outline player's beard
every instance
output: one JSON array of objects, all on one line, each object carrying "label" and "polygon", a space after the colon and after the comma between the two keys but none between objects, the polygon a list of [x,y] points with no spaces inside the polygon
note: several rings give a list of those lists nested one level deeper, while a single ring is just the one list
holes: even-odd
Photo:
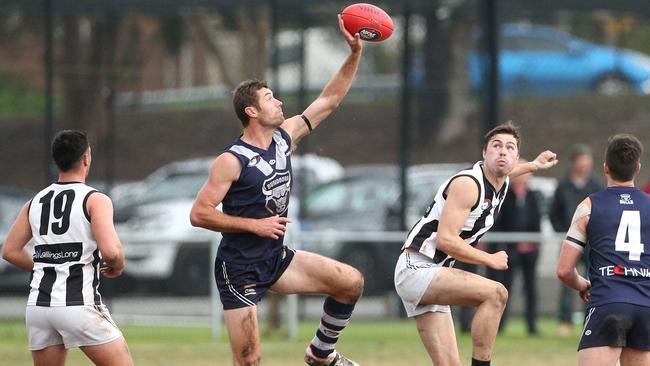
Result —
[{"label": "player's beard", "polygon": [[280,126],[284,121],[284,117],[281,111],[280,113],[279,111],[277,119],[275,124],[278,126]]},{"label": "player's beard", "polygon": [[267,127],[268,128],[277,128],[283,124],[284,120],[282,113],[278,113],[271,116],[267,119],[263,119],[262,125]]}]

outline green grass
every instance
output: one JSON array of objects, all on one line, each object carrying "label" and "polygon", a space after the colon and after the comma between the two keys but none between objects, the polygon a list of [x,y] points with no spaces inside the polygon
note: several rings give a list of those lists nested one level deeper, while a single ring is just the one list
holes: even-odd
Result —
[{"label": "green grass", "polygon": [[[219,341],[212,340],[209,328],[157,327],[128,325],[121,327],[125,335],[136,364],[141,366],[166,365],[198,366],[203,365],[233,365],[225,331]],[[413,320],[396,320],[392,321],[353,321],[343,334],[338,349],[362,365],[397,366],[401,365],[416,366],[432,365],[418,337]],[[556,322],[548,320],[540,322],[540,336],[527,337],[522,321],[513,319],[504,333],[497,338],[492,364],[500,366],[537,366],[548,365],[561,366],[575,365],[577,361],[576,348],[579,336],[578,327],[570,337],[558,338]],[[313,335],[317,325],[316,321],[300,323],[297,341],[286,341],[283,336],[285,330],[281,329],[272,336],[262,338],[262,365],[269,366],[303,365],[302,356],[306,345]],[[31,365],[31,357],[28,351],[24,323],[15,322],[0,322],[0,365]],[[463,365],[469,365],[471,350],[471,340],[468,334],[458,334],[458,341]],[[68,365],[91,365],[81,352],[75,349],[70,351]]]},{"label": "green grass", "polygon": [[[12,88],[0,85],[0,117],[4,118],[27,117],[37,117],[45,114],[45,93],[30,90],[23,88]],[[60,103],[57,97],[55,96],[54,106],[55,112],[60,109]]]}]

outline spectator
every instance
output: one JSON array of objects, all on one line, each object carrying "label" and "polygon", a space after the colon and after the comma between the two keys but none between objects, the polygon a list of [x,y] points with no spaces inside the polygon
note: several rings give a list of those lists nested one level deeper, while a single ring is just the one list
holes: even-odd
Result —
[{"label": "spectator", "polygon": [[[502,282],[510,294],[509,299],[502,317],[499,329],[503,329],[507,322],[510,300],[512,296],[511,287],[515,271],[521,269],[523,277],[523,287],[525,295],[525,314],[528,333],[532,335],[539,333],[536,325],[537,311],[536,304],[537,300],[536,283],[536,266],[539,253],[539,243],[525,241],[516,243],[502,244],[495,244],[504,246],[509,258],[509,267],[505,272],[501,272],[493,279]],[[510,191],[506,196],[499,218],[495,221],[495,231],[510,232],[523,232],[538,233],[540,229],[540,214],[538,192],[530,190],[528,186],[529,174],[525,174],[511,179]],[[489,271],[491,275],[497,271]]]},{"label": "spectator", "polygon": [[[554,229],[557,232],[566,233],[570,225],[573,214],[578,204],[589,195],[604,188],[602,184],[596,180],[593,174],[593,159],[591,149],[587,146],[580,144],[574,146],[570,159],[571,166],[566,177],[560,181],[556,190],[550,212],[550,219]],[[563,285],[561,289],[558,318],[560,322],[559,335],[567,335],[571,332],[572,326],[572,318],[574,297],[570,289]],[[582,259],[582,263],[585,267],[588,260],[588,253],[586,252]]]}]

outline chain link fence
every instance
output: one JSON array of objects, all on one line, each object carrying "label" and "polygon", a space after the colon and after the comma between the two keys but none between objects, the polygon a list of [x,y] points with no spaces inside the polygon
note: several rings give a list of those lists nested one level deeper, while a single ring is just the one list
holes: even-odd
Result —
[{"label": "chain link fence", "polygon": [[[215,156],[242,131],[231,107],[230,92],[243,78],[265,78],[284,103],[285,115],[299,114],[316,96],[341,65],[349,50],[337,29],[336,14],[352,1],[269,1],[103,1],[4,1],[0,7],[0,165],[5,168],[0,186],[20,186],[36,190],[52,178],[48,150],[47,89],[51,85],[52,129],[81,128],[89,132],[95,152],[90,181],[112,193],[121,182],[141,180],[163,164],[188,158]],[[358,75],[346,100],[313,135],[303,141],[299,152],[332,157],[343,165],[393,163],[404,157],[410,163],[466,162],[480,158],[481,136],[490,122],[488,115],[486,0],[387,1],[376,2],[392,16],[396,29],[389,40],[376,44],[366,43]],[[522,155],[530,158],[546,147],[559,153],[560,166],[543,174],[558,178],[565,174],[572,145],[579,142],[592,147],[599,157],[608,136],[618,132],[633,132],[643,141],[650,140],[646,118],[650,111],[650,15],[643,2],[517,1],[496,1],[499,67],[498,121],[513,120],[523,129]],[[114,301],[114,312],[118,315],[157,295],[157,307],[189,312],[175,315],[185,324],[191,315],[203,323],[215,307],[206,300],[212,271],[208,253],[210,240],[197,235],[182,241],[198,252],[182,252],[173,241],[157,248],[180,263],[187,258],[199,258],[202,263],[184,266],[187,277],[205,281],[199,290],[165,281],[106,283],[108,301],[123,292],[143,297]],[[3,294],[2,302],[20,310],[2,313],[22,315],[22,300],[15,302]],[[391,312],[395,304],[381,299],[378,307]],[[547,259],[557,254],[557,247],[548,246]],[[151,259],[153,253],[143,249],[141,259]],[[125,251],[139,251],[125,241]],[[151,236],[151,242],[158,245],[163,239]],[[161,273],[170,269],[152,263]],[[650,177],[642,171],[640,185]],[[553,267],[550,258],[543,268]]]}]

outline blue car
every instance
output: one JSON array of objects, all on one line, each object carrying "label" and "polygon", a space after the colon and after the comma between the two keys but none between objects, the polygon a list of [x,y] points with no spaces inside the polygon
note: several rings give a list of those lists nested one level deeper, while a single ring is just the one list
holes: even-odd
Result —
[{"label": "blue car", "polygon": [[[520,95],[567,95],[590,94],[610,95],[631,94],[643,95],[650,94],[650,57],[636,51],[613,48],[595,44],[556,29],[544,26],[521,24],[506,24],[501,26],[499,45],[501,93],[505,96]],[[484,75],[481,71],[479,53],[475,51],[470,53],[468,60],[469,76],[472,87],[476,90],[481,90]]]}]

